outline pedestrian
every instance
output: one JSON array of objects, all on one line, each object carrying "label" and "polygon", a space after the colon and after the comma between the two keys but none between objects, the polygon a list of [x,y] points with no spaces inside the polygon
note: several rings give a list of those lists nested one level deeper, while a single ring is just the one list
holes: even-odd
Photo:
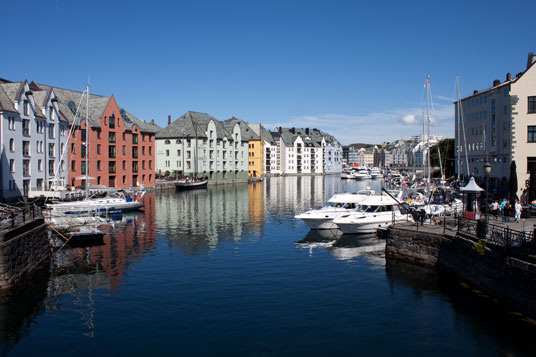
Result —
[{"label": "pedestrian", "polygon": [[518,199],[516,199],[515,202],[515,221],[518,222],[520,221],[522,209],[522,205],[520,203]]},{"label": "pedestrian", "polygon": [[499,208],[499,205],[497,201],[495,199],[491,204],[491,211],[495,219],[496,221],[497,219],[498,212]]},{"label": "pedestrian", "polygon": [[511,214],[512,207],[510,203],[511,202],[506,201],[506,203],[504,209],[504,215],[505,223],[509,223],[510,214]]},{"label": "pedestrian", "polygon": [[506,207],[507,201],[505,197],[500,204],[501,210],[502,223],[506,223]]}]

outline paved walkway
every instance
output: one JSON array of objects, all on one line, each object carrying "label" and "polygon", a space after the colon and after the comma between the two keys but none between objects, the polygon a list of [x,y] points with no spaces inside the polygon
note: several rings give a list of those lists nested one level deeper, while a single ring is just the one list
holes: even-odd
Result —
[{"label": "paved walkway", "polygon": [[536,228],[536,217],[526,218],[521,218],[519,222],[515,222],[514,217],[509,217],[509,223],[503,223],[501,216],[494,217],[493,215],[489,215],[488,220],[489,224],[505,227],[507,226],[511,229],[519,231],[531,231]]}]

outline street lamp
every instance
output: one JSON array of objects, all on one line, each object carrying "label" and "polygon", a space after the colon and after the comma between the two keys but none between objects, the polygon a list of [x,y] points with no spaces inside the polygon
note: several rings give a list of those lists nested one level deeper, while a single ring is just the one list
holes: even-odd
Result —
[{"label": "street lamp", "polygon": [[484,169],[486,176],[486,187],[485,206],[485,210],[486,222],[488,218],[488,199],[489,183],[488,185],[489,179],[489,175],[491,171],[492,167],[489,163],[490,162],[486,162],[485,166],[484,164]]}]

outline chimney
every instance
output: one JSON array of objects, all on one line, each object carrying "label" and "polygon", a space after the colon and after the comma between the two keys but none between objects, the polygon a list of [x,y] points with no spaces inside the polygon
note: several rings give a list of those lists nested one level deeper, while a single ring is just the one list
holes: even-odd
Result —
[{"label": "chimney", "polygon": [[506,76],[506,81],[510,81],[511,79],[511,73],[507,73]]},{"label": "chimney", "polygon": [[291,131],[294,135],[295,133],[295,127],[292,127]]},{"label": "chimney", "polygon": [[172,124],[171,123],[171,115],[168,115],[168,125]]},{"label": "chimney", "polygon": [[497,79],[493,81],[493,87],[498,86],[500,84],[500,80]]},{"label": "chimney", "polygon": [[155,123],[153,118],[151,121],[151,125],[152,123],[154,126]]},{"label": "chimney", "polygon": [[306,128],[305,131],[306,134],[309,135],[309,128]]},{"label": "chimney", "polygon": [[527,65],[527,70],[535,61],[536,63],[536,56],[533,55],[533,52],[529,52],[528,56]]},{"label": "chimney", "polygon": [[473,95],[476,95],[478,92],[478,90],[474,90],[473,93]]}]

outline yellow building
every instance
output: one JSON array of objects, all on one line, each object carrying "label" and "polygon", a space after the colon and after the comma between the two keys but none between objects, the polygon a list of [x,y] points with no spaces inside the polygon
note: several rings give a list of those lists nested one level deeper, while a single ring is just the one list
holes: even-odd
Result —
[{"label": "yellow building", "polygon": [[248,177],[253,178],[260,178],[264,172],[263,168],[264,150],[264,146],[262,132],[263,129],[261,124],[249,124],[239,119],[233,117],[225,121],[225,126],[229,128],[237,124],[240,126],[242,140],[248,140]]}]

